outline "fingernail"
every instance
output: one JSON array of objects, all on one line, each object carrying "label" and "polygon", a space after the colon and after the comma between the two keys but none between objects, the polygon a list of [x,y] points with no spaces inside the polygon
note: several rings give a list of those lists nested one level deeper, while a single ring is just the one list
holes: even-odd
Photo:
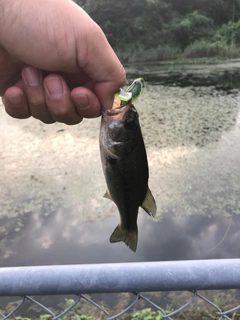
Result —
[{"label": "fingernail", "polygon": [[28,68],[24,69],[24,73],[26,81],[29,86],[37,86],[40,82],[40,80],[39,71],[30,67],[26,67]]},{"label": "fingernail", "polygon": [[63,86],[61,80],[59,78],[55,77],[56,78],[51,78],[46,81],[47,84],[47,88],[48,92],[52,98],[60,98],[62,96],[63,92]]},{"label": "fingernail", "polygon": [[9,96],[8,99],[11,104],[16,106],[20,105],[22,101],[21,96]]},{"label": "fingernail", "polygon": [[89,101],[87,96],[86,95],[82,95],[82,96],[75,100],[76,105],[81,109],[87,108],[89,105]]}]

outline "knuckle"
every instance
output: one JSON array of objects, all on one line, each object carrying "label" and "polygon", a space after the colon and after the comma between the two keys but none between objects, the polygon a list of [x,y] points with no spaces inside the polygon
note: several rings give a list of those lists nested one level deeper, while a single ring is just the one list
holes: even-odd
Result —
[{"label": "knuckle", "polygon": [[58,122],[64,123],[68,125],[72,125],[80,123],[82,121],[82,117],[78,116],[73,109],[74,108],[70,105],[62,105],[58,104],[60,105],[48,106],[48,109],[53,119]]},{"label": "knuckle", "polygon": [[126,72],[122,65],[119,62],[119,67],[115,76],[115,81],[117,91],[125,82],[126,80]]},{"label": "knuckle", "polygon": [[121,67],[120,74],[119,78],[120,86],[123,85],[123,84],[126,80],[126,72],[124,68],[123,67],[122,65]]},{"label": "knuckle", "polygon": [[53,115],[51,116],[58,117],[59,119],[63,118],[63,119],[68,117],[69,115],[69,107],[65,105],[57,104],[59,105],[48,105],[49,112]]},{"label": "knuckle", "polygon": [[39,107],[45,105],[45,101],[44,97],[31,95],[27,95],[27,98],[28,104],[34,107]]}]

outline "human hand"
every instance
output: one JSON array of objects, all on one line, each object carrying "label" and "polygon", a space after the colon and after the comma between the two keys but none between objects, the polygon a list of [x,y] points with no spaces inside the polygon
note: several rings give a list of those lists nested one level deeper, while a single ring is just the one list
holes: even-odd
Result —
[{"label": "human hand", "polygon": [[80,123],[83,117],[96,117],[101,114],[100,107],[110,108],[112,104],[114,95],[125,80],[125,71],[106,39],[102,31],[90,17],[83,10],[70,0],[0,0],[0,93],[7,113],[16,118],[27,118],[32,116],[46,123],[61,122],[68,124]]}]

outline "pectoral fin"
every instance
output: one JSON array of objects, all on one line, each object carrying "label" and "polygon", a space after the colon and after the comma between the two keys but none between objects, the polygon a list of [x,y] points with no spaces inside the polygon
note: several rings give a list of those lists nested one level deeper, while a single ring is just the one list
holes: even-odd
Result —
[{"label": "pectoral fin", "polygon": [[155,216],[157,209],[155,200],[149,188],[148,187],[147,192],[145,198],[141,206],[150,216]]},{"label": "pectoral fin", "polygon": [[112,198],[109,192],[109,190],[106,190],[106,191],[103,197],[108,199],[112,200]]}]

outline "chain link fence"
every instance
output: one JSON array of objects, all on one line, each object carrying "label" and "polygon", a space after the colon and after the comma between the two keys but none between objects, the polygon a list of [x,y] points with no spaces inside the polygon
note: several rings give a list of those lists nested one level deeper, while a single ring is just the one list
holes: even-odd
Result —
[{"label": "chain link fence", "polygon": [[[68,315],[73,314],[69,319],[91,319],[91,317],[81,316],[75,311],[78,305],[84,302],[101,311],[101,316],[95,319],[117,319],[121,317],[125,319],[132,319],[130,315],[137,306],[140,300],[155,311],[156,319],[188,319],[181,316],[184,311],[194,306],[199,307],[201,301],[201,308],[211,307],[216,311],[209,315],[209,319],[240,319],[240,304],[223,311],[221,307],[198,291],[203,290],[217,290],[240,289],[240,259],[224,259],[222,260],[201,260],[181,261],[103,264],[25,267],[0,268],[0,297],[16,297],[16,301],[7,312],[0,311],[0,319],[29,319],[14,316],[28,302],[41,309],[42,315],[38,315],[39,319],[68,319]],[[154,302],[146,296],[146,292],[164,292],[167,291],[188,291],[191,295],[182,306],[174,310],[168,311],[158,303]],[[123,292],[131,293],[132,301],[117,314],[113,314],[86,294],[94,294],[105,293],[110,294]],[[39,301],[38,296],[69,295],[74,295],[75,299],[68,299],[68,307],[57,313]]]}]

